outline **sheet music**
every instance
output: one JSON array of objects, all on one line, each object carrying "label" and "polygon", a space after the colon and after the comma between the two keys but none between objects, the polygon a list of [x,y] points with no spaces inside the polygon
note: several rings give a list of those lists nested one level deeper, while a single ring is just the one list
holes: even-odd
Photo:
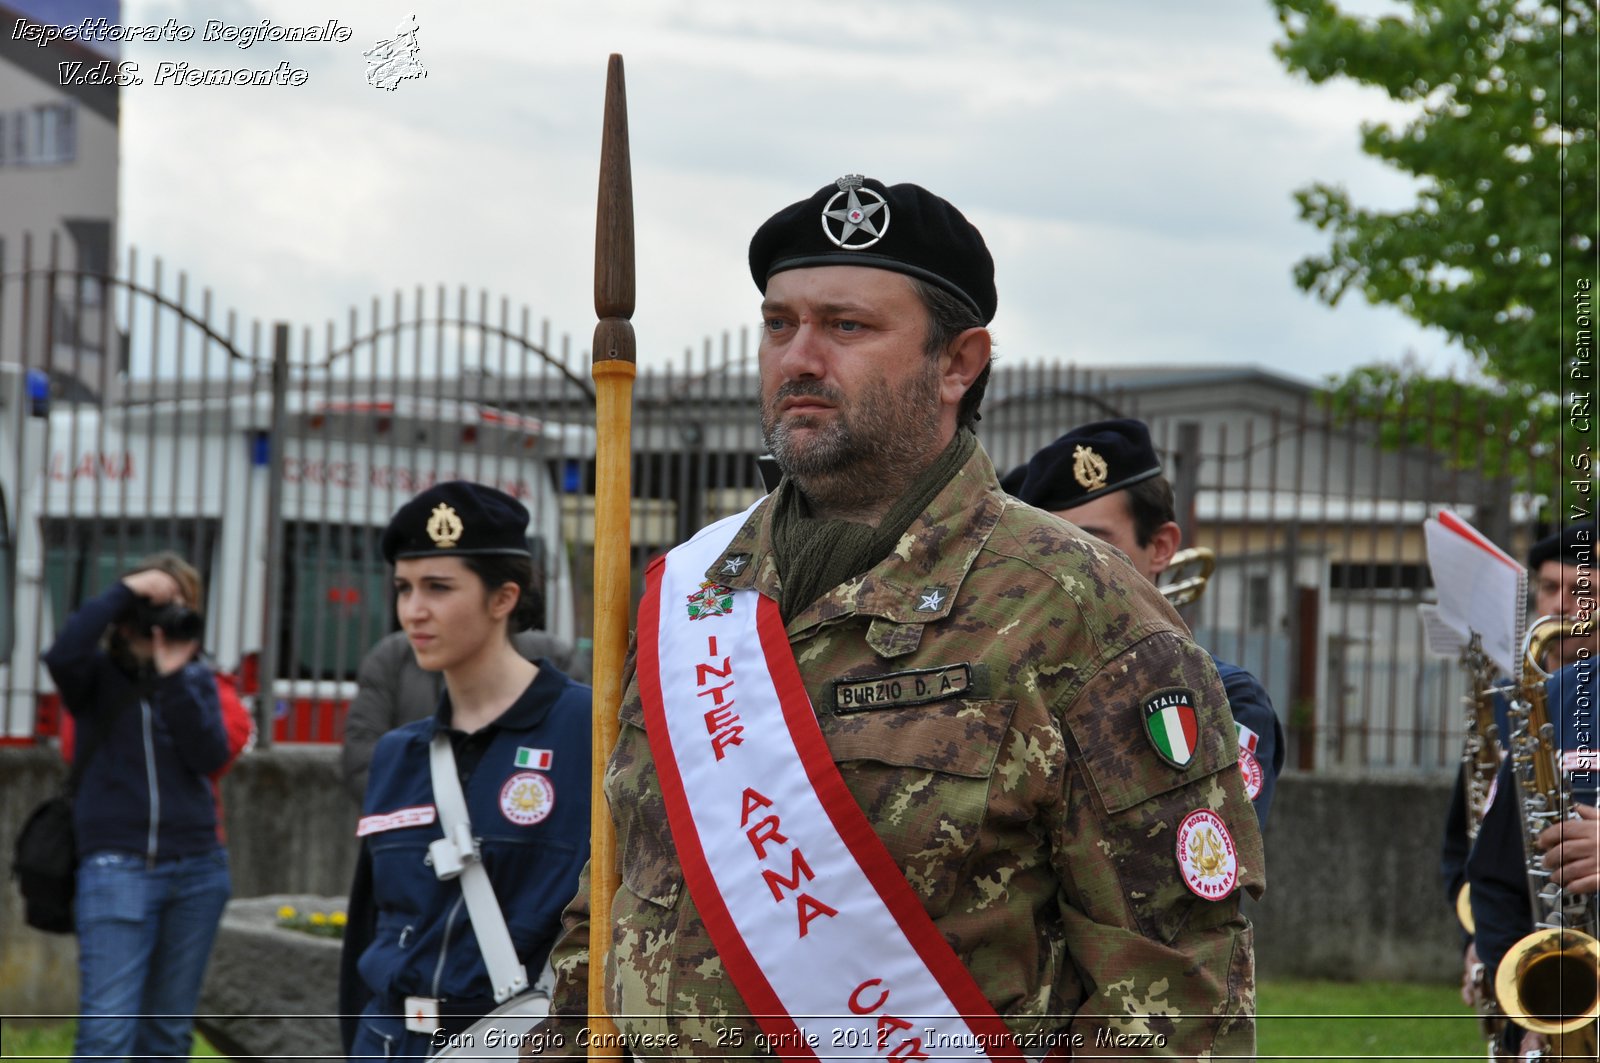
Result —
[{"label": "sheet music", "polygon": [[1455,514],[1443,509],[1437,518],[1424,521],[1429,562],[1438,596],[1438,618],[1465,638],[1473,631],[1480,635],[1485,654],[1508,676],[1519,676],[1520,649],[1526,618],[1527,574],[1523,566]]},{"label": "sheet music", "polygon": [[1453,662],[1459,661],[1469,642],[1469,635],[1454,628],[1440,616],[1438,607],[1431,604],[1419,604],[1417,608],[1424,630],[1426,650],[1430,656],[1449,659]]}]

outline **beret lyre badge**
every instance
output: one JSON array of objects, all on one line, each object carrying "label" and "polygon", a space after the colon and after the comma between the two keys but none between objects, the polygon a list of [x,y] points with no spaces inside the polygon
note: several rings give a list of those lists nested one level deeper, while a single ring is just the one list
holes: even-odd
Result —
[{"label": "beret lyre badge", "polygon": [[426,532],[437,547],[442,548],[453,547],[459,540],[464,530],[462,522],[453,508],[441,502],[433,511],[426,525]]},{"label": "beret lyre badge", "polygon": [[[861,250],[876,244],[886,233],[891,219],[887,201],[875,190],[863,187],[863,175],[846,175],[835,182],[840,191],[830,198],[824,206],[821,219],[824,233],[831,242],[844,250]],[[841,197],[847,197],[844,206],[837,206]],[[862,195],[871,197],[870,201],[862,202]],[[867,235],[853,240],[859,232]]]},{"label": "beret lyre badge", "polygon": [[1108,473],[1108,465],[1104,458],[1091,448],[1079,445],[1074,452],[1073,475],[1078,484],[1086,490],[1096,490],[1106,485]]},{"label": "beret lyre badge", "polygon": [[[379,543],[385,562],[390,563],[409,558],[447,556],[532,556],[526,532],[529,520],[528,510],[517,499],[493,487],[462,480],[450,480],[425,489],[403,504],[390,520]],[[465,529],[470,525],[471,537],[465,537]]]}]

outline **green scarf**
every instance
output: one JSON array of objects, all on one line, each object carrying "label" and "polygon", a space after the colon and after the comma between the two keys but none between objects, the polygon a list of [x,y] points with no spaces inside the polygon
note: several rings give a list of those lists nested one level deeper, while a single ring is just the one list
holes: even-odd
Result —
[{"label": "green scarf", "polygon": [[908,527],[921,514],[961,468],[977,447],[976,436],[961,428],[945,451],[916,479],[906,493],[897,500],[877,527],[848,520],[811,518],[807,501],[792,481],[786,476],[775,493],[773,519],[774,556],[781,585],[780,613],[786,624],[829,590],[870,570],[893,550]]}]

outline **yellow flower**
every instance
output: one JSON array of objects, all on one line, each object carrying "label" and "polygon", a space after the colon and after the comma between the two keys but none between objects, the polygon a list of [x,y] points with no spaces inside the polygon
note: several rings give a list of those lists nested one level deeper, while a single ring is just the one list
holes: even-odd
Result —
[{"label": "yellow flower", "polygon": [[327,923],[327,916],[321,912],[312,912],[309,918],[311,924],[315,926],[321,926]]},{"label": "yellow flower", "polygon": [[336,911],[331,913],[330,920],[333,926],[344,927],[347,923],[347,914],[342,911]]},{"label": "yellow flower", "polygon": [[281,920],[289,920],[295,918],[297,914],[296,909],[291,906],[283,905],[277,911],[277,917]]}]

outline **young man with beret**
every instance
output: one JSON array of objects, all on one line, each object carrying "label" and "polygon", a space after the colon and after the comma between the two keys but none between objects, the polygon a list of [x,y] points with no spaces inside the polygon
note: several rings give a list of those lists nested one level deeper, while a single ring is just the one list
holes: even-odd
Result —
[{"label": "young man with beret", "polygon": [[[1527,562],[1534,593],[1532,620],[1546,616],[1576,617],[1593,614],[1594,597],[1592,559],[1594,521],[1582,521],[1538,540],[1529,551]],[[1448,903],[1459,916],[1462,890],[1468,881],[1467,862],[1478,827],[1470,822],[1466,772],[1456,774],[1441,845],[1440,876]],[[1462,997],[1465,1003],[1481,1009],[1492,997],[1491,970],[1481,961],[1473,934],[1463,931]],[[1575,663],[1586,640],[1592,651],[1594,639],[1582,635],[1561,640],[1543,663],[1554,670]],[[1493,697],[1493,712],[1496,731],[1493,740],[1495,756],[1503,758],[1508,732],[1504,689],[1507,681],[1501,680]],[[1508,881],[1515,881],[1524,876],[1520,865],[1511,870]],[[1514,1055],[1517,1046],[1513,1041],[1506,1050]],[[1512,856],[1520,859],[1520,843]]]},{"label": "young man with beret", "polygon": [[[1065,519],[1096,538],[1122,551],[1145,578],[1154,583],[1181,546],[1182,532],[1177,523],[1173,491],[1155,451],[1146,423],[1133,419],[1112,419],[1073,428],[1003,478],[1001,485],[1020,500]],[[1237,732],[1240,772],[1264,830],[1285,754],[1281,725],[1266,690],[1254,676],[1242,668],[1211,656],[1222,680]]]},{"label": "young man with beret", "polygon": [[[616,748],[605,773],[622,881],[614,901],[604,1005],[637,1055],[701,1057],[1012,1058],[1089,1053],[1251,1056],[1254,1046],[1253,952],[1239,897],[1264,886],[1260,836],[1236,767],[1232,723],[1215,669],[1150,583],[1098,542],[1006,496],[972,431],[989,371],[994,266],[981,235],[953,205],[914,184],[888,185],[849,175],[775,214],[754,234],[748,259],[762,301],[761,404],[764,435],[785,476],[771,496],[698,534],[649,568]],[[582,901],[567,911],[548,1034],[581,1051],[590,928]]]},{"label": "young man with beret", "polygon": [[1597,639],[1593,624],[1596,600],[1595,542],[1596,522],[1592,519],[1569,524],[1536,542],[1529,552],[1529,569],[1532,574],[1536,617],[1551,615],[1575,619],[1586,618],[1592,621],[1586,630],[1577,632],[1559,642],[1555,659],[1545,661],[1546,667],[1553,670],[1576,662],[1582,656],[1592,657],[1596,651]]},{"label": "young man with beret", "polygon": [[[1561,784],[1573,802],[1567,816],[1541,820],[1534,835],[1538,852],[1531,857],[1534,868],[1548,873],[1548,881],[1575,895],[1587,896],[1590,913],[1595,913],[1600,886],[1600,813],[1595,809],[1600,783],[1600,761],[1595,740],[1596,705],[1600,698],[1600,665],[1594,654],[1595,521],[1573,522],[1533,546],[1528,564],[1535,577],[1535,613],[1588,623],[1589,628],[1559,642],[1553,659],[1545,664],[1556,669],[1544,685],[1551,743]],[[1512,775],[1514,757],[1505,757],[1465,867],[1475,931],[1470,949],[1484,966],[1490,987],[1498,984],[1502,959],[1513,945],[1534,930],[1530,904],[1530,879],[1522,798],[1537,796],[1523,791]],[[1526,1033],[1520,1047],[1523,1052],[1546,1048],[1542,1034]],[[1502,743],[1515,752],[1515,737],[1502,719]],[[1501,1008],[1511,1012],[1508,1000],[1500,999]],[[1595,925],[1582,928],[1594,935]]]}]

